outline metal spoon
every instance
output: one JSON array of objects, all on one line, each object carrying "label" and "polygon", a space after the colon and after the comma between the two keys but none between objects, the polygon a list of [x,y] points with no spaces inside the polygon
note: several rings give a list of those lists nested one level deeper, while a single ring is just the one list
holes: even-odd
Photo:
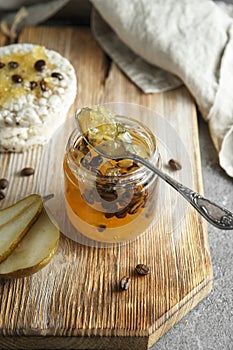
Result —
[{"label": "metal spoon", "polygon": [[127,150],[126,149],[124,142],[116,138],[111,140],[105,141],[98,144],[93,144],[85,137],[85,133],[88,129],[83,129],[83,125],[80,112],[81,110],[76,111],[76,119],[78,123],[79,128],[82,133],[85,140],[98,154],[106,158],[117,160],[123,159],[130,159],[141,164],[145,166],[155,173],[161,178],[175,189],[211,224],[219,229],[228,230],[233,230],[233,213],[217,204],[202,196],[198,193],[190,189],[172,178],[156,167],[154,165],[144,158]]}]

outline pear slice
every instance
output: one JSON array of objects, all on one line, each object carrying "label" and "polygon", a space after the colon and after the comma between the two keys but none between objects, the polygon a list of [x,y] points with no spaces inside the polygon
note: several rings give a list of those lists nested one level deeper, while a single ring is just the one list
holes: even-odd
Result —
[{"label": "pear slice", "polygon": [[43,268],[53,257],[57,249],[59,241],[60,236],[60,232],[58,228],[53,224],[46,213],[45,208],[35,223],[30,229],[16,248],[9,256],[9,257],[0,264],[0,278],[9,278],[24,277],[32,274]]},{"label": "pear slice", "polygon": [[43,206],[42,198],[36,194],[28,196],[9,207],[0,211],[0,263],[7,258],[15,248],[27,232],[32,225],[36,220],[42,210]]}]

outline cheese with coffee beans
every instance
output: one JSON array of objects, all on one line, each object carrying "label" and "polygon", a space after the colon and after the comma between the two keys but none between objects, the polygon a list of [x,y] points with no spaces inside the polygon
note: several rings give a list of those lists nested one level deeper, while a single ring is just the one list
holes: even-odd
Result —
[{"label": "cheese with coffee beans", "polygon": [[46,49],[45,47],[31,44],[15,44],[7,46],[0,47],[0,152],[21,152],[36,144],[45,144],[54,132],[65,120],[68,110],[73,103],[76,95],[76,76],[74,68],[68,60],[55,51]]}]

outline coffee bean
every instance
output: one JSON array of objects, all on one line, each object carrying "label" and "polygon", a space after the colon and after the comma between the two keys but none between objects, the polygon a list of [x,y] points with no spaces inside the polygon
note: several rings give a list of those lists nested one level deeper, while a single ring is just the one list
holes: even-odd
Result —
[{"label": "coffee bean", "polygon": [[141,199],[140,200],[133,204],[130,208],[128,212],[128,213],[132,215],[136,213],[137,213],[137,211],[144,205],[144,201],[145,200]]},{"label": "coffee bean", "polygon": [[40,82],[40,87],[43,92],[48,90],[48,86],[45,80],[43,78]]},{"label": "coffee bean", "polygon": [[133,166],[129,168],[127,168],[127,171],[131,173],[138,170],[139,168],[139,166],[135,167]]},{"label": "coffee bean", "polygon": [[168,163],[169,163],[170,168],[175,171],[181,170],[182,168],[181,164],[176,160],[172,159],[170,159]]},{"label": "coffee bean", "polygon": [[9,183],[7,179],[3,178],[1,178],[0,181],[0,189],[4,189],[8,186],[8,182]]},{"label": "coffee bean", "polygon": [[64,78],[62,74],[58,72],[53,72],[51,75],[51,77],[57,78],[59,80],[63,80]]},{"label": "coffee bean", "polygon": [[26,167],[22,169],[20,173],[22,177],[23,176],[29,176],[33,175],[35,171],[34,170],[34,169],[30,167]]},{"label": "coffee bean", "polygon": [[5,68],[5,64],[2,62],[0,62],[0,68],[1,70],[4,66]]},{"label": "coffee bean", "polygon": [[16,83],[22,83],[23,79],[20,75],[16,74],[12,76],[12,81]]},{"label": "coffee bean", "polygon": [[111,202],[116,200],[118,196],[116,191],[110,192],[100,191],[97,189],[99,194],[101,198],[108,202]]},{"label": "coffee bean", "polygon": [[106,225],[100,224],[98,227],[98,231],[101,232],[102,232],[106,229]]},{"label": "coffee bean", "polygon": [[135,271],[140,275],[146,275],[150,273],[150,269],[147,265],[143,264],[139,264],[135,267]]},{"label": "coffee bean", "polygon": [[111,218],[115,216],[115,213],[109,212],[110,213],[107,212],[103,215],[105,215],[105,218]]},{"label": "coffee bean", "polygon": [[131,283],[131,278],[130,280],[129,276],[125,276],[121,279],[120,284],[120,286],[122,290],[127,290],[129,287]]},{"label": "coffee bean", "polygon": [[5,198],[5,194],[1,191],[0,192],[0,200],[4,199]]},{"label": "coffee bean", "polygon": [[40,71],[40,72],[43,71],[46,65],[46,64],[45,60],[41,59],[39,60],[37,60],[34,65],[35,70]]},{"label": "coffee bean", "polygon": [[53,194],[49,194],[44,196],[43,197],[43,201],[45,202],[55,197],[55,195]]},{"label": "coffee bean", "polygon": [[11,61],[8,63],[8,67],[12,69],[14,69],[18,67],[20,65],[15,61]]},{"label": "coffee bean", "polygon": [[127,214],[128,208],[127,207],[122,210],[115,213],[115,216],[120,219],[125,218]]},{"label": "coffee bean", "polygon": [[30,89],[33,90],[34,90],[37,85],[38,85],[37,82],[33,81],[31,81],[30,84]]},{"label": "coffee bean", "polygon": [[103,161],[102,157],[99,155],[94,157],[93,157],[90,162],[90,166],[93,167],[98,167]]},{"label": "coffee bean", "polygon": [[117,191],[115,190],[114,189],[114,184],[112,183],[105,183],[104,185],[100,183],[96,182],[96,187],[97,191],[101,198],[108,202],[112,202],[115,201],[118,197]]},{"label": "coffee bean", "polygon": [[143,185],[139,185],[141,186],[136,186],[138,187],[134,188],[134,198],[137,200],[143,196],[145,191],[145,190]]}]

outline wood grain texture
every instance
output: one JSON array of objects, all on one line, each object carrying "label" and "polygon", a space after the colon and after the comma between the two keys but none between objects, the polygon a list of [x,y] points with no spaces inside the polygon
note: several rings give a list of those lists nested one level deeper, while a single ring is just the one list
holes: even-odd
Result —
[{"label": "wood grain texture", "polygon": [[[210,292],[212,284],[212,274],[207,233],[207,225],[193,209],[189,208],[186,216],[179,230],[179,241],[175,240],[173,233],[163,235],[163,226],[166,222],[162,220],[155,233],[152,228],[147,235],[128,245],[105,249],[83,246],[63,236],[57,254],[47,267],[30,277],[16,280],[0,280],[0,349],[23,349],[146,349],[151,346],[202,299]],[[145,95],[127,79],[114,63],[109,62],[88,29],[77,28],[27,27],[22,33],[18,41],[36,43],[58,51],[69,59],[76,69],[79,87],[75,107],[92,105],[110,101],[132,102],[152,108],[165,116],[180,135],[190,157],[193,171],[193,189],[203,192],[201,172],[196,111],[192,98],[186,89],[182,88],[166,93]],[[36,192],[38,188],[38,171],[33,177],[21,178],[17,173],[25,166],[31,166],[36,169],[41,156],[42,147],[36,147],[32,150],[21,154],[0,154],[0,177],[6,177],[11,181],[5,199],[0,202],[0,207],[5,207],[28,193]],[[142,262],[151,266],[151,273],[144,278],[137,276],[133,267]],[[129,275],[132,280],[130,289],[125,292],[119,290],[119,281],[123,275]],[[70,114],[75,113],[72,107]]]}]

